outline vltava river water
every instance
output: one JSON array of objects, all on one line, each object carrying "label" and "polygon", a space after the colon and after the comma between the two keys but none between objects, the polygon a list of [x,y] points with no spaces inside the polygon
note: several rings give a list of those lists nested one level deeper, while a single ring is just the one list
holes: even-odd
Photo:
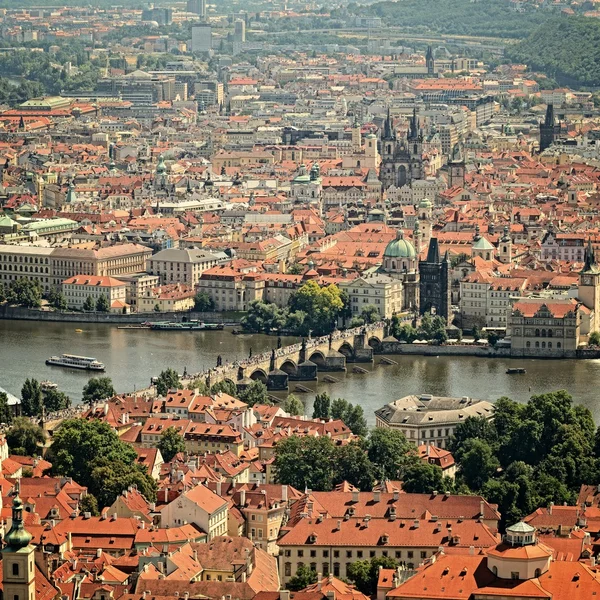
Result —
[{"label": "vltava river water", "polygon": [[[250,349],[256,354],[274,348],[277,338],[260,335],[233,336],[228,330],[220,332],[154,332],[146,330],[129,331],[102,324],[55,323],[0,320],[0,386],[18,396],[24,380],[28,377],[52,380],[76,402],[80,399],[83,386],[94,374],[45,365],[45,359],[54,354],[69,353],[95,357],[106,364],[106,375],[112,378],[115,388],[120,392],[147,387],[151,378],[167,367],[195,372],[215,365],[218,354],[230,361],[247,357]],[[334,398],[341,397],[362,405],[370,425],[374,424],[373,411],[391,400],[413,393],[474,397],[492,400],[504,395],[523,402],[532,394],[559,389],[567,389],[577,401],[591,409],[596,423],[600,423],[600,360],[516,360],[467,357],[450,357],[392,356],[398,365],[381,365],[377,356],[373,365],[361,365],[369,370],[370,374],[333,373],[338,383],[303,382],[313,393],[296,393],[305,404],[307,414],[311,414],[314,393],[326,391]],[[526,375],[506,375],[508,366],[524,366],[527,370]],[[296,338],[283,338],[283,343],[295,343]],[[290,382],[290,391],[294,392],[295,382]]]}]

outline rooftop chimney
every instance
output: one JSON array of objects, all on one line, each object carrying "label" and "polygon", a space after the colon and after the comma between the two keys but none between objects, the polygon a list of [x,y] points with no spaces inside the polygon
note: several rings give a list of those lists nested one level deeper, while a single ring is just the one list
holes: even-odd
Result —
[{"label": "rooftop chimney", "polygon": [[352,491],[352,502],[357,503],[359,502],[359,491],[355,490],[356,491]]},{"label": "rooftop chimney", "polygon": [[245,489],[241,489],[240,492],[240,506],[243,507],[245,506],[246,502],[246,491]]},{"label": "rooftop chimney", "polygon": [[381,502],[380,501],[381,497],[381,492],[379,491],[374,491],[373,494],[373,499],[375,503]]}]

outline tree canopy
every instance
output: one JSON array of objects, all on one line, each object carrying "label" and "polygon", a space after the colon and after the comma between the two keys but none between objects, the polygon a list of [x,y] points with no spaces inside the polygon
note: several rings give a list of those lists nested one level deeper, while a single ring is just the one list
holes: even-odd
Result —
[{"label": "tree canopy", "polygon": [[176,389],[180,387],[181,383],[179,374],[173,368],[168,368],[162,371],[158,377],[156,383],[156,388],[158,396],[165,396],[170,389]]},{"label": "tree canopy", "polygon": [[39,446],[43,444],[45,440],[45,436],[42,428],[34,424],[28,419],[24,417],[19,417],[14,419],[11,427],[7,432],[6,437],[11,453],[19,455],[32,456],[41,454]]},{"label": "tree canopy", "polygon": [[182,435],[179,434],[175,427],[169,427],[162,432],[162,434],[158,443],[158,447],[165,462],[170,462],[175,456],[177,454],[185,451],[185,441]]},{"label": "tree canopy", "polygon": [[104,399],[113,397],[116,393],[114,387],[113,387],[111,378],[107,377],[100,377],[98,378],[91,378],[84,387],[82,397],[83,402],[90,404]]},{"label": "tree canopy", "polygon": [[513,522],[532,512],[536,507],[550,503],[575,502],[581,484],[597,481],[600,473],[599,454],[593,440],[600,438],[600,429],[596,434],[591,414],[587,408],[573,405],[573,399],[565,390],[532,396],[527,404],[521,404],[504,397],[495,402],[494,420],[470,417],[457,427],[450,448],[459,464],[458,482],[466,484],[473,492],[480,493],[490,501],[498,504],[504,522]]},{"label": "tree canopy", "polygon": [[134,483],[149,501],[156,500],[156,484],[148,474],[146,468],[136,463],[136,452],[131,446],[123,442],[108,424],[97,420],[70,419],[63,422],[53,436],[53,441],[48,453],[49,459],[53,465],[53,471],[58,475],[70,477],[87,488],[97,499],[100,506],[109,506],[122,491]]}]

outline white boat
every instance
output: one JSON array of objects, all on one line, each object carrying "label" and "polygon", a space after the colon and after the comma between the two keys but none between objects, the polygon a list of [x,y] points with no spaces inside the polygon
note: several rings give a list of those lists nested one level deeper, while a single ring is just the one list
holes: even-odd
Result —
[{"label": "white boat", "polygon": [[83,370],[104,371],[106,366],[92,357],[86,357],[68,354],[64,354],[61,356],[52,356],[46,360],[46,364],[49,365],[59,366]]}]

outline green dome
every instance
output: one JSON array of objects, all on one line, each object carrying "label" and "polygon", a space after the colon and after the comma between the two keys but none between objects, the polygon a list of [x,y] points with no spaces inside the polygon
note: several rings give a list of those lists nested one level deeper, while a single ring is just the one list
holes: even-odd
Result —
[{"label": "green dome", "polygon": [[479,239],[475,241],[472,247],[473,249],[478,250],[493,250],[494,248],[492,244],[486,239],[484,237],[480,237]]},{"label": "green dome", "polygon": [[156,170],[157,175],[158,174],[164,174],[167,170],[163,155],[160,155]]},{"label": "green dome", "polygon": [[432,207],[432,203],[429,199],[425,198],[420,202],[419,207],[419,208],[423,209],[427,209]]},{"label": "green dome", "polygon": [[8,547],[12,550],[16,550],[27,547],[32,540],[32,536],[28,531],[24,529],[22,517],[23,505],[19,496],[18,495],[13,498],[12,517],[12,522],[10,530],[4,539]]},{"label": "green dome", "polygon": [[398,230],[397,236],[395,240],[389,242],[384,252],[384,258],[409,258],[414,259],[416,256],[416,252],[414,246],[408,241],[404,239],[402,230]]}]

